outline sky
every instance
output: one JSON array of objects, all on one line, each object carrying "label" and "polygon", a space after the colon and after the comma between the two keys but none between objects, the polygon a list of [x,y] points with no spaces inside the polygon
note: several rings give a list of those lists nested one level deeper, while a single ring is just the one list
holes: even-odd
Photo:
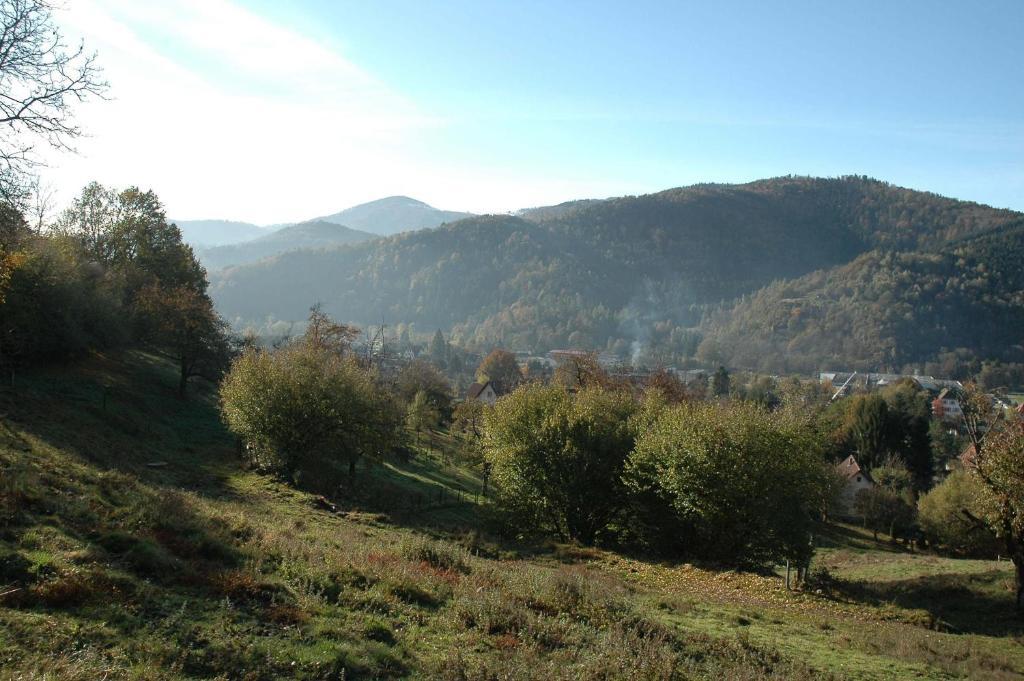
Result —
[{"label": "sky", "polygon": [[133,185],[155,190],[175,219],[224,218],[267,224],[312,218],[387,195],[409,195],[449,211],[501,212],[577,199],[645,193],[700,182],[742,182],[779,175],[865,175],[954,197],[1024,210],[1024,3],[1019,0],[830,2],[620,1],[357,0],[160,0],[72,0],[56,13],[60,26],[95,52],[110,84],[109,99],[82,104],[77,118],[89,135],[77,144],[78,155],[52,156],[43,178],[65,201],[90,179],[117,187]]}]

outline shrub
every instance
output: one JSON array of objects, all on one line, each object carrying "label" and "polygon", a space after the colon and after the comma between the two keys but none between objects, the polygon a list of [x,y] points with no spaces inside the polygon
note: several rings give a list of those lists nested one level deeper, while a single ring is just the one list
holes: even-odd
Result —
[{"label": "shrub", "polygon": [[401,546],[401,553],[408,560],[425,562],[431,566],[440,570],[468,573],[470,569],[468,561],[470,556],[462,547],[444,542],[434,541],[421,537],[406,539]]},{"label": "shrub", "polygon": [[968,518],[964,511],[973,513],[976,517],[981,515],[979,508],[985,490],[976,476],[966,471],[955,471],[940,484],[923,496],[918,503],[919,521],[921,528],[930,539],[957,553],[980,556],[991,556],[998,552],[1000,544],[994,534],[987,528]]},{"label": "shrub", "polygon": [[230,429],[245,441],[251,462],[258,467],[292,475],[305,471],[309,480],[327,484],[345,461],[351,474],[360,456],[378,456],[391,446],[396,436],[397,416],[387,396],[376,384],[372,373],[360,366],[355,358],[307,343],[298,343],[276,351],[250,350],[237,359],[222,384],[221,399],[224,418]]},{"label": "shrub", "polygon": [[591,543],[607,525],[623,503],[624,493],[620,477],[625,461],[635,441],[631,419],[637,407],[629,395],[596,388],[585,389],[573,396],[563,388],[531,384],[520,388],[500,401],[485,417],[485,454],[491,465],[499,504],[510,512],[511,521],[521,530],[539,529],[555,533],[561,538]]},{"label": "shrub", "polygon": [[770,412],[749,403],[720,404],[682,404],[666,410],[640,435],[625,471],[626,484],[632,493],[638,513],[639,534],[654,535],[652,546],[742,565],[766,565],[785,558],[800,560],[810,557],[809,537],[813,514],[821,508],[824,490],[820,459],[808,427],[798,418],[787,413]]}]

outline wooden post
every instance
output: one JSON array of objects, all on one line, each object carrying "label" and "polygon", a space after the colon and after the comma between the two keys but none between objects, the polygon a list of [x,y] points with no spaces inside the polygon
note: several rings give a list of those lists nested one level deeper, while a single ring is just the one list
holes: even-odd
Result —
[{"label": "wooden post", "polygon": [[785,582],[787,590],[791,590],[791,571],[790,562],[787,558],[786,565],[786,582]]}]

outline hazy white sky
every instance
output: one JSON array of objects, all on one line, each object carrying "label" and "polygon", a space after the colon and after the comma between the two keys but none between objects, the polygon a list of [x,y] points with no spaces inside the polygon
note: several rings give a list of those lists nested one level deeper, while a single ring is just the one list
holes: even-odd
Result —
[{"label": "hazy white sky", "polygon": [[759,2],[583,3],[385,0],[379,2],[230,0],[74,0],[57,13],[59,23],[97,52],[111,86],[110,100],[82,106],[79,120],[91,136],[78,144],[80,155],[55,157],[45,177],[65,199],[92,178],[116,187],[134,184],[157,191],[174,218],[229,218],[266,224],[314,217],[387,195],[407,194],[444,209],[497,212],[573,199],[645,192],[701,181],[743,181],[780,174],[866,174],[912,187],[1024,209],[1024,123],[1019,75],[1022,3],[993,1],[982,8],[937,9],[929,3],[881,4],[858,13],[818,1],[765,10]]}]

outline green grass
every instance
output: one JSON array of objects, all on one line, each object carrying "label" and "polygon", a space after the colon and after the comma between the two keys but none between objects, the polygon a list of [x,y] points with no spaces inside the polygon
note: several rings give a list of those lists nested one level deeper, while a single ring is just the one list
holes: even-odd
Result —
[{"label": "green grass", "polygon": [[488,539],[479,522],[485,508],[477,460],[468,445],[444,432],[430,433],[410,458],[364,463],[334,512],[321,508],[315,497],[245,468],[235,455],[235,442],[220,425],[212,395],[200,392],[184,402],[174,397],[174,368],[152,355],[131,354],[121,358],[94,358],[80,366],[23,374],[14,388],[0,395],[0,679],[275,678],[608,679],[1019,678],[1024,671],[1024,631],[1011,614],[1008,565],[912,553],[851,526],[822,527],[814,567],[832,576],[819,593],[786,591],[781,577],[649,562],[601,550],[551,544],[522,546]]}]

